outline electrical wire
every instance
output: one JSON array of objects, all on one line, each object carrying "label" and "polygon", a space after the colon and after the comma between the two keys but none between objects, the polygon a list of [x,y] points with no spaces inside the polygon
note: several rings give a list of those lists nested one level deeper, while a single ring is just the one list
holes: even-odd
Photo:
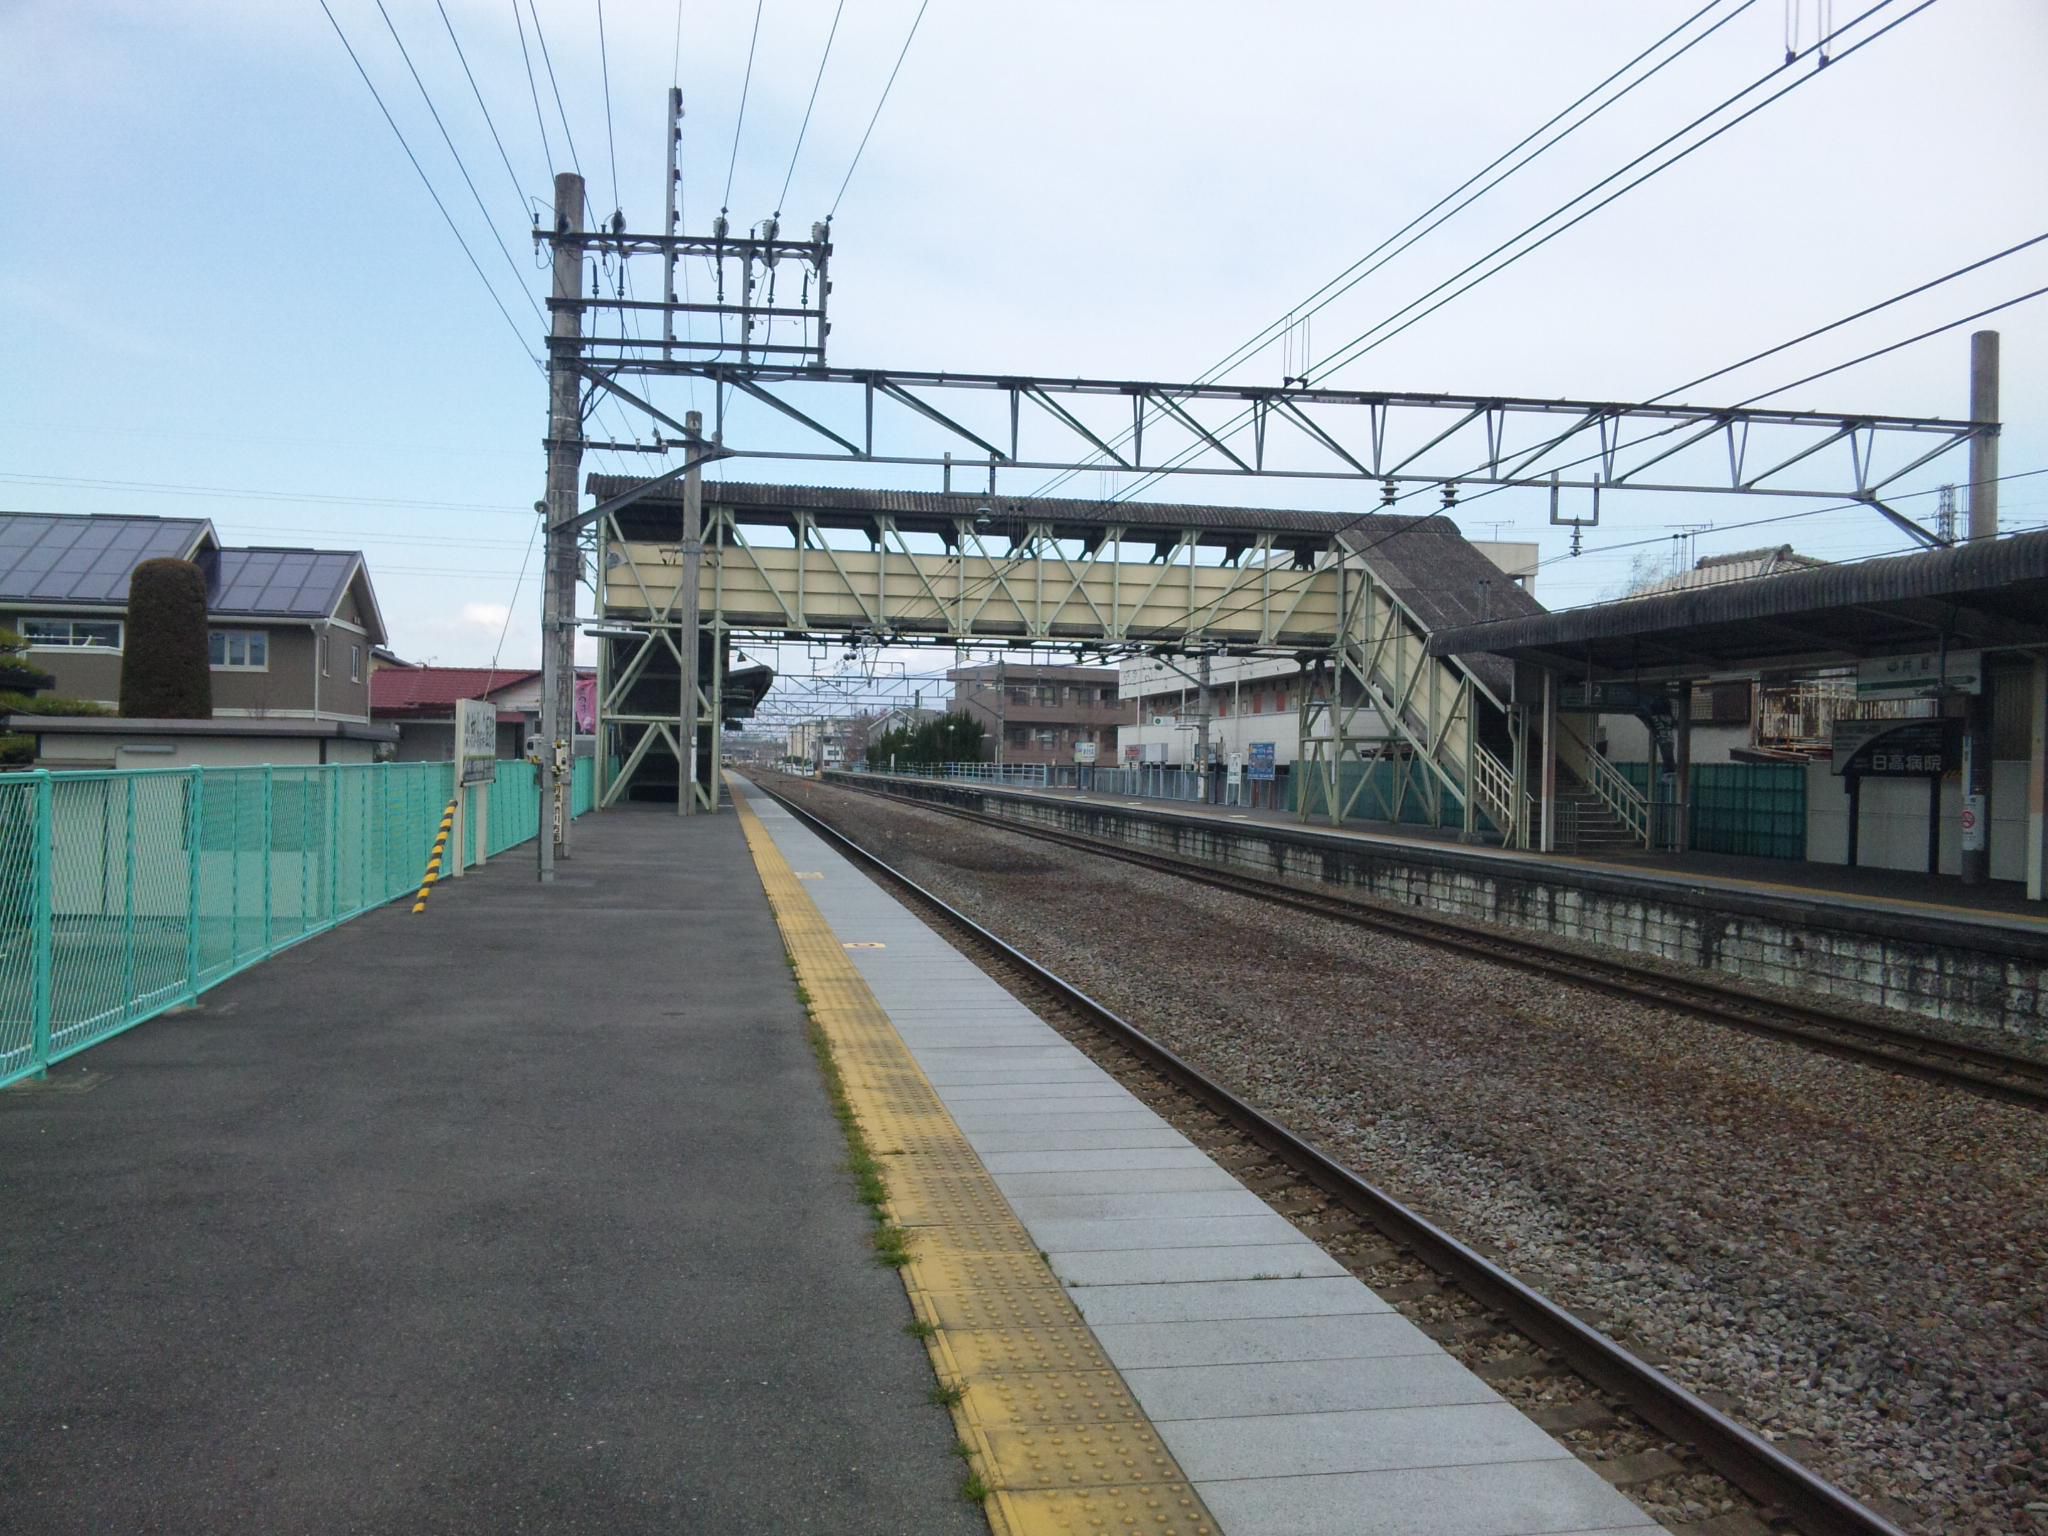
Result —
[{"label": "electrical wire", "polygon": [[832,47],[838,25],[844,9],[845,0],[838,0],[824,49],[782,187],[776,199],[775,215],[778,219],[791,182]]},{"label": "electrical wire", "polygon": [[436,0],[436,5],[449,35],[466,78],[472,90],[514,189],[515,197],[524,212],[529,207],[526,195],[520,188],[517,176],[469,65],[465,53],[446,10],[443,0]]},{"label": "electrical wire", "polygon": [[[1310,382],[1317,384],[1511,266],[1816,77],[1818,70],[1805,73],[1664,161],[1651,168],[1482,274],[1414,314],[1409,313],[1581,202],[1723,112],[1782,72],[1782,65],[1744,87],[1444,280],[1331,352],[1310,371]],[[1153,471],[1116,493],[1115,500],[1128,500],[1206,449],[1197,443],[1177,454],[1173,463]],[[1839,62],[1879,39],[1935,4],[1937,0],[1921,0],[1910,10],[1834,57]],[[1879,0],[1837,31],[1828,34],[1806,51],[1808,56],[1897,1]],[[1213,434],[1220,438],[1232,437],[1250,420],[1251,412],[1242,412]],[[1405,314],[1409,317],[1391,331],[1384,329]]]},{"label": "electrical wire", "polygon": [[412,77],[482,216],[516,281],[522,296],[526,297],[537,318],[545,318],[528,286],[525,274],[512,257],[478,191],[433,101],[388,13],[383,0],[374,0]]},{"label": "electrical wire", "polygon": [[1781,386],[1763,392],[1739,403],[1745,405],[1791,390],[1973,322],[2047,294],[2048,286],[2044,286],[1901,340]]},{"label": "electrical wire", "polygon": [[844,179],[827,215],[827,224],[835,216],[891,91],[930,1],[921,0],[919,8],[883,90]]},{"label": "electrical wire", "polygon": [[513,319],[496,290],[484,273],[473,252],[395,121],[345,33],[325,0],[318,1],[378,107],[467,258],[522,350],[538,368],[540,360]]},{"label": "electrical wire", "polygon": [[738,150],[740,145],[764,0],[757,0],[756,12],[751,33],[747,65],[743,81],[743,87],[732,141],[727,180],[721,210],[729,210]]},{"label": "electrical wire", "polygon": [[551,53],[548,48],[535,5],[535,0],[527,0],[528,12],[534,23],[535,38],[542,52],[545,70],[548,77],[572,163],[572,167],[581,175],[580,158],[577,153],[556,77],[552,64]]},{"label": "electrical wire", "polygon": [[540,133],[545,158],[548,165],[551,186],[556,173],[543,113],[537,91],[537,82],[533,73],[525,33],[524,19],[520,13],[519,0],[510,0],[514,15],[532,100]]},{"label": "electrical wire", "polygon": [[608,47],[606,37],[603,0],[596,0],[596,10],[600,43],[600,56],[606,119],[607,139],[615,211],[622,207],[619,195],[613,115],[609,84]]},{"label": "electrical wire", "polygon": [[[1573,123],[1392,251],[1388,249],[1532,142],[1725,1],[1711,0],[1463,181],[1289,310],[1198,376],[1194,383],[1210,383],[1267,348],[1276,337],[1288,334],[1297,316],[1315,314],[1509,179],[1623,99],[1750,7],[1756,0],[1748,0],[1587,114]],[[1045,496],[1083,470],[1066,470],[1031,493]],[[1135,429],[1125,427],[1111,442],[1117,448],[1133,438]],[[1150,420],[1164,420],[1164,413],[1153,413]],[[1101,463],[1101,455],[1093,455],[1089,463]],[[1385,260],[1374,262],[1385,251]]]}]

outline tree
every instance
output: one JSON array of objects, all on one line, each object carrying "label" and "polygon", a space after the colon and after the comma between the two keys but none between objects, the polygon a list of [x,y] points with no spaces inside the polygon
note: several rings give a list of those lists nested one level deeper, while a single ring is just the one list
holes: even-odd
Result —
[{"label": "tree", "polygon": [[[27,643],[18,633],[0,628],[0,715],[82,716],[108,713],[99,703],[43,693],[53,680],[26,660]],[[34,759],[34,739],[27,735],[0,734],[0,766],[24,766]]]},{"label": "tree", "polygon": [[885,769],[893,762],[898,767],[933,766],[947,762],[978,761],[982,758],[985,731],[981,722],[963,713],[952,713],[922,724],[886,731],[869,743],[866,759],[872,768]]},{"label": "tree", "polygon": [[196,563],[174,559],[154,559],[140,563],[131,575],[120,689],[120,714],[128,718],[206,719],[212,715],[206,579]]}]

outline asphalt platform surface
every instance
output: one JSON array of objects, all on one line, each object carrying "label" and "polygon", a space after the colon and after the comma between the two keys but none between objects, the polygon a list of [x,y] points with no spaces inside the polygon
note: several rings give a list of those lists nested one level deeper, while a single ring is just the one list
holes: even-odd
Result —
[{"label": "asphalt platform surface", "polygon": [[627,808],[579,821],[575,857],[551,889],[534,882],[530,845],[437,892],[422,918],[397,905],[361,918],[216,987],[195,1010],[155,1020],[63,1064],[49,1085],[0,1093],[0,1532],[686,1532],[973,1533],[988,1526],[959,1493],[961,1470],[898,1277],[873,1262],[776,930],[734,817]]}]

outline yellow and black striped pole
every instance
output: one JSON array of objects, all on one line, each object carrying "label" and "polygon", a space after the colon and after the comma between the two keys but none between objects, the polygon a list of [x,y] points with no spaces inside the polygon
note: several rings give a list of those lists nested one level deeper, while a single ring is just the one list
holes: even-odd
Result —
[{"label": "yellow and black striped pole", "polygon": [[457,801],[451,800],[444,812],[426,871],[412,911],[416,915],[424,913],[428,896],[440,877],[443,858],[456,816]]}]

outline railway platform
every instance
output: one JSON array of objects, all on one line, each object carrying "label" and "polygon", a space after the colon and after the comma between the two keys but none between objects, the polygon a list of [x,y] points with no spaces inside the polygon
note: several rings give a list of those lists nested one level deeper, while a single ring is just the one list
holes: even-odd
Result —
[{"label": "railway platform", "polygon": [[779,805],[742,787],[742,814],[801,979],[849,1074],[850,1091],[889,1171],[891,1206],[910,1234],[906,1282],[933,1334],[934,1357],[989,1488],[996,1529],[1218,1531],[1233,1536],[1457,1532],[1470,1536],[1658,1529],[1644,1514],[1176,1130]]},{"label": "railway platform", "polygon": [[1590,858],[1475,846],[1408,829],[1303,824],[1283,814],[1061,790],[1001,788],[966,781],[833,774],[829,781],[1206,865],[1229,866],[1346,889],[1381,902],[1676,962],[1741,982],[1922,1015],[2003,1040],[2048,1046],[2048,915],[2007,885],[1971,890],[1913,875],[1705,855]]},{"label": "railway platform", "polygon": [[442,888],[422,917],[395,904],[328,932],[217,986],[199,1007],[157,1019],[65,1062],[46,1084],[0,1092],[0,1530],[40,1533],[817,1532],[911,1536],[986,1531],[984,1517],[960,1496],[961,1463],[899,1280],[874,1257],[774,922],[736,819],[623,809],[577,822],[575,857],[545,889],[519,854]]},{"label": "railway platform", "polygon": [[1455,832],[1358,820],[1334,827],[1320,821],[1302,822],[1291,812],[1074,790],[974,784],[967,786],[990,794],[1135,810],[1194,821],[1275,828],[1313,838],[1399,848],[1425,857],[1435,854],[1490,860],[1504,869],[1622,879],[1662,886],[1802,902],[1819,909],[1832,907],[1976,925],[2048,936],[2048,910],[2026,898],[2022,886],[2008,880],[1969,888],[1953,877],[1907,871],[1722,854],[1602,850],[1599,854],[1541,853],[1462,843]]}]

